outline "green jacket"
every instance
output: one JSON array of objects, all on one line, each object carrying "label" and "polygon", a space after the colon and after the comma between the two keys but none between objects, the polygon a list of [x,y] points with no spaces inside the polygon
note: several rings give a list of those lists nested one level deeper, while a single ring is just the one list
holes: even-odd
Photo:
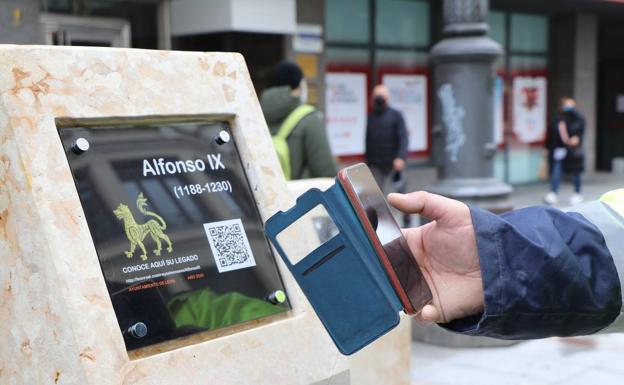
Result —
[{"label": "green jacket", "polygon": [[[292,179],[323,177],[334,177],[337,172],[335,161],[331,153],[327,138],[322,114],[317,111],[303,118],[290,135],[287,140],[290,152]],[[261,105],[270,131],[272,135],[276,134],[283,122],[293,109],[301,104],[299,99],[290,95],[290,90],[288,86],[270,88],[264,91],[261,96]]]}]

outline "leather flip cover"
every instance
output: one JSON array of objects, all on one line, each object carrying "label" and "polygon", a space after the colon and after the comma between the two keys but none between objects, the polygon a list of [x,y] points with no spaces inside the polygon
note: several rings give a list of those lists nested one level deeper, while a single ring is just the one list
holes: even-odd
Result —
[{"label": "leather flip cover", "polygon": [[418,265],[408,246],[407,242],[393,216],[382,192],[377,185],[371,172],[365,164],[360,163],[343,169],[338,172],[337,180],[340,184],[367,234],[385,271],[388,278],[403,305],[403,310],[406,314],[413,315],[418,313],[424,305],[431,302],[432,294]]},{"label": "leather flip cover", "polygon": [[[399,313],[403,307],[387,277],[368,236],[353,209],[342,187],[337,183],[325,192],[313,188],[298,198],[294,207],[285,212],[278,212],[265,223],[266,234],[291,272],[341,353],[348,355],[357,351],[398,325],[400,320]],[[276,239],[277,235],[319,204],[323,205],[339,230],[338,234],[320,246],[294,265],[289,260],[282,247]]]}]

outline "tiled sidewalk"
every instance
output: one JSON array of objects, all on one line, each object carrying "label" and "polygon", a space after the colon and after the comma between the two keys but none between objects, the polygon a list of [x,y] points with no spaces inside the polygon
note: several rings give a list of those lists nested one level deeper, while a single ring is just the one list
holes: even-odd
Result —
[{"label": "tiled sidewalk", "polygon": [[605,385],[624,385],[624,333],[567,339],[554,338],[524,342],[508,347],[484,348],[448,348],[418,343],[412,343],[412,367],[411,371],[412,385],[578,385],[596,384]]},{"label": "tiled sidewalk", "polygon": [[[605,192],[617,188],[624,188],[624,175],[619,175],[607,173],[596,173],[591,175],[583,175],[582,195],[587,200],[597,199]],[[514,186],[514,191],[511,197],[511,202],[515,208],[525,207],[530,205],[543,204],[543,198],[550,188],[548,183],[543,182]],[[406,191],[415,191],[421,189],[425,189],[436,181],[436,174],[434,168],[409,168],[407,176],[408,183]],[[573,190],[572,184],[564,180],[560,186],[560,203],[556,207],[566,207]]]},{"label": "tiled sidewalk", "polygon": [[[597,199],[606,192],[618,188],[624,188],[624,175],[617,175],[605,173],[600,173],[589,176],[585,176],[582,190],[582,194],[585,200],[593,200]],[[516,208],[524,207],[537,204],[543,204],[543,199],[550,187],[545,183],[534,184],[515,187],[511,200]],[[560,190],[559,203],[556,207],[566,207],[574,189],[570,183],[562,183]]]}]

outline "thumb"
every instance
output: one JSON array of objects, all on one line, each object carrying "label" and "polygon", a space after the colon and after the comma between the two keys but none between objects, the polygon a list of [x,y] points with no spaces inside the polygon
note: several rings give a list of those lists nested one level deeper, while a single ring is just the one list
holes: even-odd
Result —
[{"label": "thumb", "polygon": [[397,209],[405,213],[420,214],[432,220],[443,221],[446,215],[450,212],[455,210],[457,205],[461,205],[463,203],[435,194],[429,193],[425,191],[419,191],[406,194],[393,193],[388,195],[388,202]]},{"label": "thumb", "polygon": [[432,304],[426,304],[421,310],[418,314],[414,316],[417,322],[423,324],[440,323],[444,323],[449,322],[445,318],[444,314],[441,309]]}]

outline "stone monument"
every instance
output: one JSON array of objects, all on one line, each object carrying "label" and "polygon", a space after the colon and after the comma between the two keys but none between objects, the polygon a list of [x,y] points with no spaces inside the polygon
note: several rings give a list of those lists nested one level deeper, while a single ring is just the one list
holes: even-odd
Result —
[{"label": "stone monument", "polygon": [[[179,384],[350,384],[349,362],[340,355],[280,259],[274,257],[261,228],[264,218],[292,206],[244,60],[239,54],[172,52],[101,48],[20,46],[0,45],[0,339],[0,384],[162,385]],[[304,247],[306,239],[291,239]]]}]

